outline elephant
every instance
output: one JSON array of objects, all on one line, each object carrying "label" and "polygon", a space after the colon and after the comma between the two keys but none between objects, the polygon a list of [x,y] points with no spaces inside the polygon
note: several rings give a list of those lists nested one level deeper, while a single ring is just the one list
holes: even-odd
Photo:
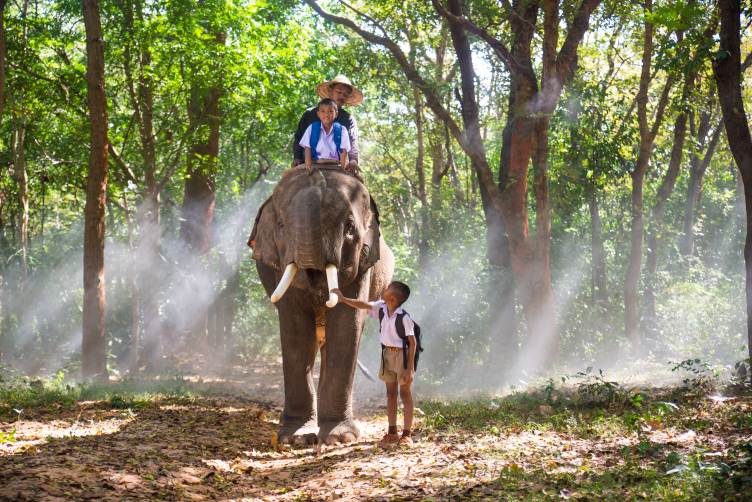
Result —
[{"label": "elephant", "polygon": [[[355,176],[336,167],[318,166],[310,172],[298,167],[285,172],[270,197],[259,210],[249,244],[253,247],[253,256],[263,286],[278,310],[284,377],[284,406],[280,421],[278,436],[280,442],[303,445],[321,442],[328,444],[353,442],[361,435],[353,417],[352,406],[353,383],[359,343],[367,313],[339,303],[331,289],[339,287],[345,296],[365,301],[377,300],[390,282],[394,268],[394,256],[381,235],[377,208],[365,185]],[[318,388],[314,390],[313,377],[314,362],[318,351],[322,355]]]}]

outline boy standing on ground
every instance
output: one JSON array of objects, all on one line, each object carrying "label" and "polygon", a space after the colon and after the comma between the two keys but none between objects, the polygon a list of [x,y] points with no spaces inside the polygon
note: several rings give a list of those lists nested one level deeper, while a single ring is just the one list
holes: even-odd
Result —
[{"label": "boy standing on ground", "polygon": [[314,162],[327,161],[339,161],[342,169],[346,171],[348,164],[348,153],[351,147],[348,131],[344,126],[335,122],[338,112],[338,105],[333,99],[325,98],[320,101],[317,107],[317,113],[318,119],[307,127],[299,143],[304,148],[305,162],[305,167],[310,171]]},{"label": "boy standing on ground", "polygon": [[[338,289],[331,290],[339,297],[339,301],[354,308],[369,310],[369,316],[380,320],[380,339],[382,346],[381,368],[378,375],[386,383],[387,397],[388,432],[379,443],[382,448],[398,444],[412,446],[411,430],[414,408],[411,386],[414,378],[415,366],[416,342],[414,334],[414,323],[401,307],[410,295],[410,288],[405,284],[394,280],[382,294],[382,300],[371,303],[345,297]],[[404,424],[401,438],[397,432],[397,407],[398,389],[403,403]],[[398,332],[398,317],[402,322],[407,348],[405,350],[403,341]]]}]

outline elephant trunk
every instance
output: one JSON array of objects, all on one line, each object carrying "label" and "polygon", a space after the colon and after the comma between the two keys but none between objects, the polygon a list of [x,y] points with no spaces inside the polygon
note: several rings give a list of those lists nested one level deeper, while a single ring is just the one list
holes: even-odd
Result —
[{"label": "elephant trunk", "polygon": [[320,270],[324,269],[322,247],[321,214],[321,192],[317,187],[313,187],[303,192],[297,198],[297,203],[294,210],[293,227],[295,247],[295,262],[300,268]]}]

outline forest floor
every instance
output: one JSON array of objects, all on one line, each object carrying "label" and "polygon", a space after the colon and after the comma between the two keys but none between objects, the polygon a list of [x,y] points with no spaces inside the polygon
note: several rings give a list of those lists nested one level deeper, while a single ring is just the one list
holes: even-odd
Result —
[{"label": "forest floor", "polygon": [[263,367],[232,381],[177,379],[120,382],[98,387],[71,386],[59,381],[20,381],[0,383],[0,500],[417,500],[748,500],[752,491],[752,395],[747,388],[726,389],[724,395],[708,394],[700,382],[669,389],[627,389],[598,375],[570,388],[549,385],[500,397],[479,397],[469,401],[420,400],[414,447],[383,450],[376,445],[386,426],[379,394],[360,398],[357,413],[364,434],[355,444],[296,449],[279,446],[273,440],[279,414],[281,378],[272,367]]}]

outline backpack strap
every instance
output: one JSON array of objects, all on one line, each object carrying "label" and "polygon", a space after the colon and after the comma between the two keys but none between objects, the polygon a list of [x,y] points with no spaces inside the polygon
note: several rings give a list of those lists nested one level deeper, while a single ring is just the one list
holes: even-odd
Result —
[{"label": "backpack strap", "polygon": [[312,160],[318,160],[317,147],[319,141],[321,129],[322,125],[320,120],[315,120],[311,125],[310,145]]},{"label": "backpack strap", "polygon": [[399,337],[402,341],[403,347],[403,366],[406,370],[408,367],[408,361],[407,361],[409,345],[407,339],[404,326],[404,320],[405,315],[408,315],[406,311],[402,310],[404,311],[396,316],[395,325],[396,330]]},{"label": "backpack strap", "polygon": [[333,138],[336,148],[338,156],[342,151],[341,147],[342,133],[342,125],[335,121],[332,125],[333,129]]}]

